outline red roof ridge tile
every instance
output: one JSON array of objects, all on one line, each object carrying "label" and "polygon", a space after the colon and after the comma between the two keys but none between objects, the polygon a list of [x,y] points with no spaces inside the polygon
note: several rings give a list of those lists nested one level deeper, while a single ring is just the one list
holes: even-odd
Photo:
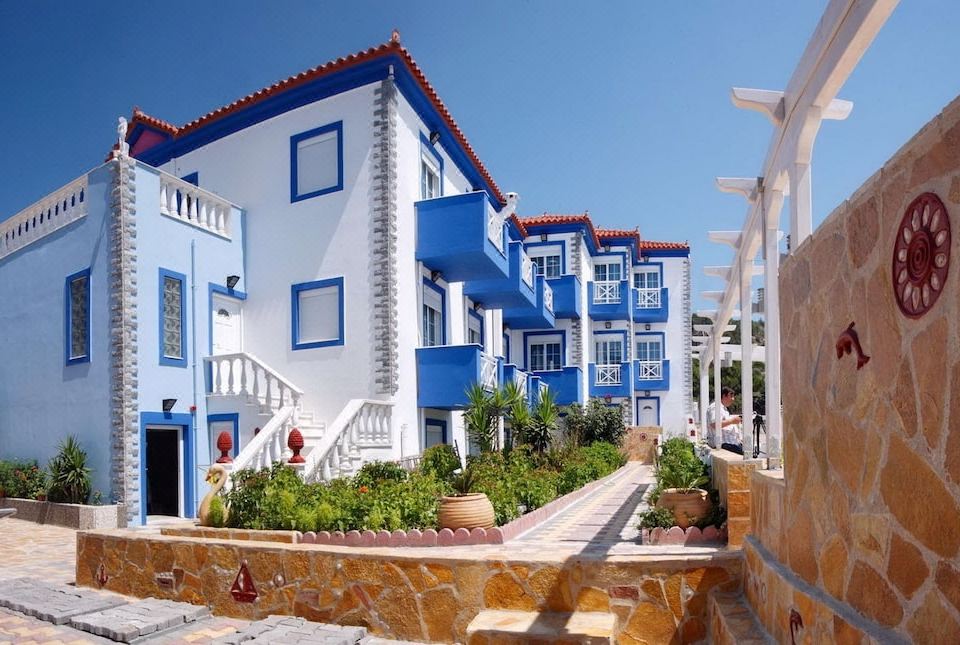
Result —
[{"label": "red roof ridge tile", "polygon": [[424,92],[437,110],[482,177],[492,188],[496,199],[502,204],[506,203],[505,197],[453,118],[450,112],[411,55],[399,42],[399,35],[394,29],[390,41],[347,56],[336,59],[289,77],[214,110],[186,124],[179,128],[163,120],[150,116],[135,108],[132,120],[154,126],[177,137],[187,134],[248,105],[278,93],[305,83],[323,75],[361,63],[394,52],[400,55]]},{"label": "red roof ridge tile", "polygon": [[690,247],[688,242],[677,242],[661,241],[645,240],[645,239],[640,242],[641,249],[685,249],[689,250]]}]

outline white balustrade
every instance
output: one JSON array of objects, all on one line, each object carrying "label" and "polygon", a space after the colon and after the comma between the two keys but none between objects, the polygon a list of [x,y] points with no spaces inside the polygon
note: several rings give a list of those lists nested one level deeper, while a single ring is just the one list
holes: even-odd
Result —
[{"label": "white balustrade", "polygon": [[487,208],[487,234],[488,238],[501,253],[504,253],[504,218],[491,207]]},{"label": "white balustrade", "polygon": [[297,408],[293,405],[288,405],[280,408],[255,437],[244,446],[231,465],[231,471],[237,471],[247,469],[260,470],[270,468],[274,462],[287,458],[287,443],[290,432],[295,426]]},{"label": "white balustrade", "polygon": [[597,365],[596,369],[595,384],[599,386],[604,385],[621,385],[621,365]]},{"label": "white balustrade", "polygon": [[331,425],[327,427],[322,438],[308,453],[302,474],[306,482],[327,481],[335,478],[354,474],[359,467],[361,460],[359,448],[365,446],[389,446],[392,439],[390,424],[393,403],[361,399],[352,399],[344,408]]},{"label": "white balustrade", "polygon": [[638,361],[639,366],[638,377],[639,380],[660,380],[662,377],[662,361]]},{"label": "white balustrade", "polygon": [[229,238],[231,233],[231,211],[233,207],[230,203],[216,195],[166,173],[160,172],[160,210],[161,214],[212,233]]},{"label": "white balustrade", "polygon": [[596,281],[594,284],[594,304],[616,304],[621,302],[620,290],[621,281]]},{"label": "white balustrade", "polygon": [[652,308],[656,309],[661,307],[661,290],[657,287],[652,289],[637,289],[637,307],[643,309],[648,308]]},{"label": "white balustrade", "polygon": [[275,411],[286,405],[292,405],[299,408],[300,401],[303,391],[290,382],[254,355],[247,353],[234,353],[204,357],[204,361],[210,366],[211,381],[209,395],[214,396],[246,396],[251,401],[256,401],[263,411]]},{"label": "white balustrade", "polygon": [[539,384],[539,386],[538,393],[541,399],[544,395],[549,389],[549,385],[542,381]]},{"label": "white balustrade", "polygon": [[548,311],[553,312],[554,310],[554,295],[552,287],[544,281],[544,306]]},{"label": "white balustrade", "polygon": [[497,367],[497,361],[494,357],[481,353],[480,357],[481,379],[480,377],[481,386],[488,390],[494,390],[498,388]]},{"label": "white balustrade", "polygon": [[6,220],[0,223],[0,258],[7,256],[65,226],[87,215],[87,194],[88,182],[86,174],[33,204]]},{"label": "white balustrade", "polygon": [[522,279],[525,284],[533,289],[534,283],[534,264],[531,258],[521,249],[520,253],[521,253]]},{"label": "white balustrade", "polygon": [[525,398],[527,394],[528,382],[528,374],[520,369],[514,369],[513,374],[513,380],[518,391]]}]

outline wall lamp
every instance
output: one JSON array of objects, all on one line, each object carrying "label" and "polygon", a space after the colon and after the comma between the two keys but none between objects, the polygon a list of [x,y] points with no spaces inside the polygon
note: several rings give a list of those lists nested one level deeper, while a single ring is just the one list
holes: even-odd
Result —
[{"label": "wall lamp", "polygon": [[651,325],[648,323],[646,323],[645,326],[645,330],[647,331],[651,330]]},{"label": "wall lamp", "polygon": [[482,304],[478,302],[473,304],[473,308],[474,312],[480,312],[482,308]]},{"label": "wall lamp", "polygon": [[612,327],[612,323],[608,321],[604,323],[605,330],[606,329],[611,329]]},{"label": "wall lamp", "polygon": [[546,233],[541,233],[540,238],[541,242],[547,242],[548,240],[548,234]]},{"label": "wall lamp", "polygon": [[162,399],[162,412],[171,412],[177,401],[178,400],[174,398]]},{"label": "wall lamp", "polygon": [[226,279],[226,285],[228,289],[233,289],[238,283],[241,277],[237,275],[229,275]]},{"label": "wall lamp", "polygon": [[435,145],[439,141],[440,137],[440,133],[435,130],[430,132],[429,137],[429,141],[431,145]]},{"label": "wall lamp", "polygon": [[432,270],[430,276],[431,276],[431,280],[432,282],[436,282],[440,279],[441,275],[442,275],[440,271]]},{"label": "wall lamp", "polygon": [[604,245],[603,247],[603,251],[606,253],[609,253],[611,247],[608,245]]}]

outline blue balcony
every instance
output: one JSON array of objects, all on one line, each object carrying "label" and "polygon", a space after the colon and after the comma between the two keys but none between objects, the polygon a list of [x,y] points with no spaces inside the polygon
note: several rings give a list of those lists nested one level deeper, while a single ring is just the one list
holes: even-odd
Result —
[{"label": "blue balcony", "polygon": [[539,404],[540,397],[540,390],[542,382],[541,377],[531,374],[528,379],[528,385],[527,398],[528,406],[532,409]]},{"label": "blue balcony", "polygon": [[416,259],[423,262],[428,269],[439,271],[448,282],[505,279],[508,274],[508,262],[505,243],[505,231],[502,221],[489,203],[485,192],[479,191],[421,201],[415,203],[417,218],[417,240]]},{"label": "blue balcony", "polygon": [[555,402],[559,405],[567,405],[584,402],[582,383],[582,370],[577,366],[568,366],[559,370],[541,371],[533,373],[544,383],[548,386],[555,398]]},{"label": "blue balcony", "polygon": [[588,309],[590,317],[595,320],[609,321],[616,320],[630,320],[631,313],[630,290],[629,282],[625,280],[619,281],[588,282]]},{"label": "blue balcony", "polygon": [[464,294],[475,302],[479,302],[490,308],[506,309],[511,308],[533,308],[537,301],[533,263],[525,253],[522,242],[510,242],[508,255],[509,263],[509,273],[506,277],[484,280],[471,280],[464,283]]},{"label": "blue balcony", "polygon": [[481,345],[476,344],[464,345],[416,348],[418,376],[418,407],[448,410],[461,409],[467,405],[466,391],[473,385],[478,383],[491,390],[499,387],[503,380],[501,364],[496,358],[483,353]]},{"label": "blue balcony", "polygon": [[531,385],[530,380],[530,375],[515,365],[510,363],[505,363],[502,368],[502,388],[512,382],[516,384],[517,388],[522,392],[524,396],[529,402]]},{"label": "blue balcony", "polygon": [[668,298],[668,289],[664,287],[659,289],[632,289],[633,309],[633,322],[638,323],[644,323],[667,322],[669,313]]},{"label": "blue balcony", "polygon": [[598,365],[594,363],[588,363],[590,397],[630,397],[632,393],[632,373],[630,361],[614,365]]},{"label": "blue balcony", "polygon": [[537,276],[536,281],[536,302],[534,306],[519,308],[503,309],[503,323],[513,329],[551,329],[555,327],[554,300],[553,290],[549,284],[542,276]]},{"label": "blue balcony", "polygon": [[663,360],[661,361],[634,361],[634,389],[639,391],[650,390],[669,390],[670,386],[670,360]]},{"label": "blue balcony", "polygon": [[554,292],[554,313],[556,318],[581,318],[582,313],[581,296],[582,285],[577,276],[572,274],[547,280]]}]

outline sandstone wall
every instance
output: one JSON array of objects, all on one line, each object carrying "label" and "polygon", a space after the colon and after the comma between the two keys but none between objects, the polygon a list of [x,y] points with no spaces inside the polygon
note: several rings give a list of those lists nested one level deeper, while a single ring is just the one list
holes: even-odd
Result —
[{"label": "sandstone wall", "polygon": [[[781,266],[783,390],[786,488],[783,506],[781,562],[800,578],[881,627],[917,642],[960,642],[960,304],[960,100],[955,100],[846,202]],[[896,244],[902,238],[904,279],[928,287],[916,300],[907,292],[907,313],[940,293],[926,313],[918,316],[903,313],[894,294],[899,274]],[[923,193],[934,193],[944,204],[951,229],[948,241],[933,208],[907,221],[907,233],[900,226],[909,205]],[[837,339],[853,320],[869,362],[858,370],[855,354],[837,359]],[[936,281],[924,271],[933,267]]]}]

